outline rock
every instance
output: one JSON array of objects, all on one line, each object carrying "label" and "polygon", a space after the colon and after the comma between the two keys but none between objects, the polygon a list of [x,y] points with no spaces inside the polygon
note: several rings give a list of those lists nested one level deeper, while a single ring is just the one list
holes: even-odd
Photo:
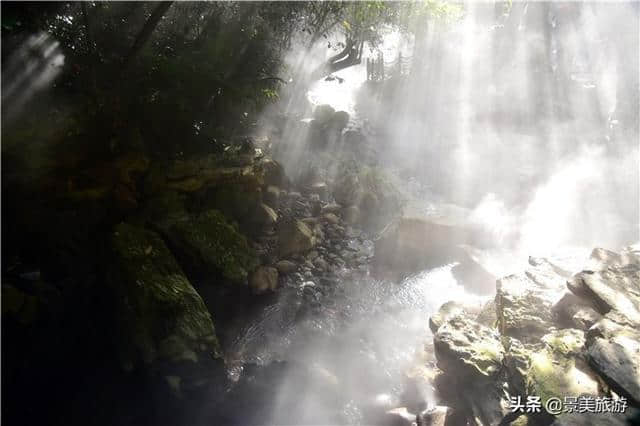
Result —
[{"label": "rock", "polygon": [[439,327],[434,337],[434,348],[438,367],[448,374],[475,382],[489,381],[501,371],[504,355],[504,349],[501,343],[499,334],[494,330],[479,324],[467,317],[458,315],[453,317]]},{"label": "rock", "polygon": [[460,423],[454,423],[455,420],[453,411],[450,407],[444,406],[435,406],[418,414],[416,421],[417,426],[452,426]]},{"label": "rock", "polygon": [[382,424],[386,426],[410,426],[415,425],[416,415],[408,411],[406,407],[399,407],[386,411],[384,414],[383,422]]},{"label": "rock", "polygon": [[328,270],[330,269],[329,265],[326,261],[326,260],[321,257],[318,257],[313,263],[316,269],[323,272]]},{"label": "rock", "polygon": [[279,203],[280,193],[280,189],[276,186],[268,185],[266,189],[263,194],[263,199],[266,204],[273,208],[277,208]]},{"label": "rock", "polygon": [[360,208],[357,206],[348,206],[342,210],[342,216],[344,221],[348,224],[353,225],[357,224],[360,220]]},{"label": "rock", "polygon": [[329,105],[325,104],[316,107],[313,113],[313,117],[319,124],[323,125],[329,122],[332,118],[335,112],[335,109]]},{"label": "rock", "polygon": [[187,193],[194,192],[209,187],[218,187],[231,184],[251,187],[256,188],[265,184],[265,172],[252,164],[240,166],[224,166],[220,164],[219,159],[215,155],[207,156],[181,160],[177,160],[169,165],[166,172],[166,187],[169,189]]},{"label": "rock", "polygon": [[636,424],[640,421],[640,410],[629,406],[624,413],[614,413],[610,412],[600,413],[579,413],[581,412],[565,413],[559,415],[551,426],[626,426]]},{"label": "rock", "polygon": [[339,204],[333,203],[332,204],[328,204],[322,207],[321,213],[333,213],[335,214],[340,212],[342,208]]},{"label": "rock", "polygon": [[546,334],[542,339],[545,344],[545,349],[537,351],[532,351],[530,355],[530,366],[527,376],[527,385],[530,395],[540,396],[543,406],[549,398],[553,397],[562,399],[566,396],[592,395],[598,396],[598,384],[584,364],[579,362],[579,357],[585,342],[584,332],[570,328]]},{"label": "rock", "polygon": [[315,244],[315,239],[311,230],[306,224],[298,220],[284,223],[278,228],[278,234],[279,252],[280,256],[287,256],[292,254],[304,252],[312,248]]},{"label": "rock", "polygon": [[318,196],[320,200],[326,200],[328,196],[329,190],[327,184],[324,182],[316,182],[312,184],[311,185],[309,189],[310,194],[313,194]]},{"label": "rock", "polygon": [[589,266],[600,266],[599,270],[608,267],[621,267],[629,265],[640,265],[640,257],[631,251],[624,251],[619,254],[615,252],[601,248],[596,248],[591,252],[590,259],[594,262]]},{"label": "rock", "polygon": [[329,126],[336,131],[340,132],[348,125],[350,116],[346,111],[336,111],[332,116],[330,120]]},{"label": "rock", "polygon": [[261,294],[267,291],[275,291],[278,285],[278,271],[276,268],[265,266],[259,266],[251,275],[249,281],[249,285],[253,292],[257,294]]},{"label": "rock", "polygon": [[433,333],[437,333],[440,326],[455,316],[462,315],[466,313],[463,305],[457,302],[451,301],[443,304],[438,310],[438,311],[429,318],[429,327]]},{"label": "rock", "polygon": [[638,329],[616,323],[605,317],[594,326],[589,332],[589,337],[587,345],[587,358],[589,363],[602,377],[607,384],[619,394],[628,398],[633,404],[640,405],[640,333]]},{"label": "rock", "polygon": [[168,232],[168,237],[171,244],[177,251],[182,262],[194,273],[218,274],[230,282],[238,284],[246,284],[249,271],[253,270],[258,262],[254,251],[250,248],[246,239],[235,227],[228,222],[223,214],[216,210],[208,210],[196,216],[187,216],[176,222]]},{"label": "rock", "polygon": [[256,164],[255,168],[256,172],[255,173],[261,177],[261,182],[265,185],[270,186],[281,187],[286,183],[287,179],[283,166],[274,160],[269,158],[264,158]]},{"label": "rock", "polygon": [[272,208],[265,204],[260,204],[257,210],[255,219],[257,223],[263,226],[271,226],[275,224],[278,220],[278,216],[276,212]]},{"label": "rock", "polygon": [[357,174],[345,174],[336,178],[336,182],[334,184],[332,193],[336,201],[343,206],[357,205],[359,203],[363,189]]},{"label": "rock", "polygon": [[621,267],[611,267],[598,271],[584,271],[577,274],[566,284],[572,292],[581,297],[592,300],[598,313],[605,314],[613,309],[633,323],[640,324],[640,265],[629,264]]},{"label": "rock", "polygon": [[331,224],[339,224],[340,220],[335,214],[331,213],[326,213],[323,215],[323,219],[327,222]]},{"label": "rock", "polygon": [[508,337],[503,337],[503,345],[505,349],[505,360],[504,364],[507,374],[507,381],[509,385],[511,394],[519,395],[525,399],[528,393],[527,375],[531,364],[530,355],[530,350],[526,349],[519,340]]},{"label": "rock", "polygon": [[114,274],[108,281],[114,292],[116,320],[118,325],[115,331],[117,349],[123,366],[127,370],[159,361],[175,363],[184,361],[197,362],[208,357],[220,357],[220,349],[211,317],[203,302],[160,237],[151,231],[124,223],[117,225],[111,237],[111,246],[115,263]]},{"label": "rock", "polygon": [[556,304],[552,308],[552,312],[557,323],[565,327],[574,328],[587,331],[595,322],[597,322],[602,316],[593,309],[587,300],[581,298],[570,292],[566,292]]},{"label": "rock", "polygon": [[515,274],[497,280],[496,289],[496,311],[499,329],[502,334],[517,338],[524,342],[536,342],[551,329],[555,328],[552,308],[563,293],[564,287],[556,283],[546,287],[541,281],[536,282],[531,278],[531,274]]},{"label": "rock", "polygon": [[275,265],[275,266],[279,273],[284,275],[289,274],[296,271],[298,267],[296,263],[286,260],[279,260]]}]

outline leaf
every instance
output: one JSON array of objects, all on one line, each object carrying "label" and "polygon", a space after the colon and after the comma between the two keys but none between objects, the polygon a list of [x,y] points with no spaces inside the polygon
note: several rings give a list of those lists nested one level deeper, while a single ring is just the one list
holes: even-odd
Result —
[{"label": "leaf", "polygon": [[344,19],[342,23],[343,25],[347,30],[351,32],[352,30],[351,26],[349,22],[345,20]]}]

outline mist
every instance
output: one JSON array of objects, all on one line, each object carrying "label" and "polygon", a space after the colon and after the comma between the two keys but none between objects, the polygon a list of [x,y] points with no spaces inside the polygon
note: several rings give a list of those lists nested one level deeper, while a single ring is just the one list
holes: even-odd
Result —
[{"label": "mist", "polygon": [[629,400],[630,416],[638,413],[637,385],[640,305],[640,4],[636,2],[438,1],[395,2],[64,2],[36,6],[6,1],[2,6],[2,182],[3,416],[8,424],[123,425],[496,425],[526,419],[527,424],[548,426],[564,419],[552,412],[515,413],[506,408],[512,397],[547,396],[547,377],[568,382],[555,396],[586,389],[585,395]]},{"label": "mist", "polygon": [[[572,258],[576,266],[585,260],[594,246],[616,250],[640,240],[638,121],[638,4],[622,3],[513,3],[512,15],[519,9],[518,20],[504,21],[492,3],[474,2],[464,4],[464,18],[452,24],[432,24],[415,36],[389,29],[378,46],[366,46],[363,62],[310,85],[304,79],[316,66],[327,46],[292,51],[289,68],[304,84],[289,83],[287,101],[273,107],[290,115],[274,151],[290,176],[304,181],[310,169],[319,168],[326,173],[317,179],[330,181],[337,177],[336,160],[353,155],[343,137],[353,128],[367,136],[371,149],[366,160],[384,167],[404,193],[404,215],[456,223],[482,232],[482,244],[469,244],[466,251],[496,278],[523,269],[529,256]],[[466,282],[450,273],[455,263],[406,278],[385,296],[377,296],[382,281],[347,282],[343,303],[365,304],[366,309],[341,306],[359,319],[344,329],[332,330],[330,321],[316,324],[318,338],[305,337],[298,348],[296,334],[286,334],[287,349],[276,356],[316,367],[321,377],[303,382],[294,374],[280,385],[271,423],[288,424],[293,419],[313,424],[337,422],[327,417],[326,400],[334,392],[349,400],[340,423],[367,424],[363,411],[393,407],[413,376],[405,373],[428,361],[421,343],[432,338],[423,318],[447,300],[456,300],[481,309],[491,296],[469,293]],[[321,150],[313,148],[311,122],[314,108],[325,103],[350,114],[348,127]],[[366,60],[383,57],[386,76],[377,80],[368,79]],[[435,404],[432,387],[426,386],[418,391],[429,406]],[[341,389],[331,388],[332,376],[341,378]],[[372,353],[363,353],[360,344],[376,346]],[[382,369],[374,376],[363,371]],[[541,30],[549,23],[551,32]],[[630,94],[621,87],[634,88]],[[294,400],[301,405],[288,406]]]}]

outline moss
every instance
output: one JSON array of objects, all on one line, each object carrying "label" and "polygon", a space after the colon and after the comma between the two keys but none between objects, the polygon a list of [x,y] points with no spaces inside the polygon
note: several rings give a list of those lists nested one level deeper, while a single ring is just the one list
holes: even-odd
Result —
[{"label": "moss", "polygon": [[169,234],[172,242],[182,251],[184,256],[193,259],[197,267],[207,269],[211,272],[218,272],[226,279],[234,283],[246,283],[248,273],[256,267],[258,263],[255,254],[249,245],[245,237],[230,223],[219,210],[210,210],[193,217],[189,217],[176,223],[171,229]]},{"label": "moss", "polygon": [[158,359],[174,362],[199,359],[197,354],[207,352],[216,357],[220,356],[220,351],[211,317],[199,295],[184,275],[180,267],[160,237],[154,232],[124,223],[117,226],[112,236],[112,246],[118,266],[119,274],[117,281],[112,283],[116,290],[116,302],[119,340],[117,344],[125,366],[131,367],[139,362],[150,363]]},{"label": "moss", "polygon": [[584,343],[583,333],[577,330],[567,329],[545,335],[542,340],[548,345],[542,350],[530,354],[531,365],[527,377],[527,386],[531,395],[539,395],[543,403],[552,397],[563,398],[567,396],[592,395],[598,395],[598,385],[590,376],[577,367],[576,357]]}]

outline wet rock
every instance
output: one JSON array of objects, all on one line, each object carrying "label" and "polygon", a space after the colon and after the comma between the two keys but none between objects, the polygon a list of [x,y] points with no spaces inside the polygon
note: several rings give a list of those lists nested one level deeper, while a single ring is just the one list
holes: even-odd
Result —
[{"label": "wet rock", "polygon": [[457,302],[451,301],[443,304],[438,310],[438,311],[429,318],[429,327],[433,333],[437,333],[438,329],[446,322],[455,316],[462,315],[466,313],[463,305]]},{"label": "wet rock", "polygon": [[387,426],[411,426],[415,425],[416,415],[408,411],[406,407],[400,407],[389,410],[384,413],[382,421],[382,425]]},{"label": "wet rock", "polygon": [[455,423],[455,415],[452,409],[446,406],[436,406],[422,412],[417,416],[416,421],[417,426],[452,426],[460,423]]},{"label": "wet rock", "polygon": [[504,363],[507,374],[507,381],[509,385],[511,393],[515,395],[519,395],[526,398],[528,394],[528,389],[527,376],[531,363],[530,355],[531,351],[525,347],[519,340],[508,337],[503,337],[503,345],[505,349],[505,361]]},{"label": "wet rock", "polygon": [[289,274],[296,271],[298,267],[299,266],[295,263],[287,260],[279,260],[275,265],[275,266],[279,273],[284,275]]},{"label": "wet rock", "polygon": [[527,377],[527,383],[530,394],[540,396],[543,406],[550,397],[561,398],[566,396],[589,395],[598,396],[598,384],[587,367],[579,360],[585,341],[584,333],[578,330],[566,329],[547,334],[542,339],[545,344],[544,350],[534,351],[530,354],[530,367]]},{"label": "wet rock", "polygon": [[551,329],[555,328],[552,307],[561,296],[564,290],[563,286],[556,284],[548,286],[535,281],[528,274],[517,274],[498,279],[496,286],[496,310],[499,330],[505,335],[517,338],[524,342],[536,342]]},{"label": "wet rock", "polygon": [[333,213],[335,214],[341,211],[342,207],[338,204],[334,203],[332,204],[328,204],[322,207],[321,213]]},{"label": "wet rock", "polygon": [[594,264],[601,267],[622,267],[628,265],[640,265],[640,257],[630,250],[626,250],[621,253],[620,254],[603,248],[595,248],[590,255],[590,260],[596,261],[589,266],[594,266]]},{"label": "wet rock", "polygon": [[613,309],[633,323],[640,324],[640,265],[630,264],[620,267],[611,267],[598,271],[584,271],[575,275],[567,284],[570,290],[579,296],[593,301],[599,313],[606,314]]},{"label": "wet rock", "polygon": [[587,330],[603,316],[594,310],[589,301],[579,297],[572,293],[566,292],[558,302],[552,307],[552,311],[555,317],[555,321],[562,326],[583,330]]},{"label": "wet rock", "polygon": [[313,118],[323,125],[329,122],[333,116],[335,112],[334,108],[327,104],[323,104],[317,106],[314,110],[313,114]]},{"label": "wet rock", "polygon": [[340,221],[340,220],[335,214],[331,213],[326,213],[323,215],[323,219],[327,222],[331,224],[337,225]]},{"label": "wet rock", "polygon": [[609,412],[603,413],[581,413],[577,412],[571,413],[564,413],[558,416],[551,426],[625,426],[637,424],[640,420],[640,410],[632,407],[628,407],[625,413],[613,413]]},{"label": "wet rock", "polygon": [[186,216],[175,222],[168,232],[168,237],[171,244],[175,249],[184,265],[191,271],[198,274],[219,274],[230,282],[238,284],[246,284],[249,271],[253,270],[258,262],[254,251],[250,248],[246,239],[234,226],[229,223],[223,214],[216,210],[210,210],[195,216]]},{"label": "wet rock", "polygon": [[360,219],[360,208],[357,206],[348,206],[342,210],[342,217],[345,223],[352,225],[359,223]]},{"label": "wet rock", "polygon": [[287,179],[283,166],[281,164],[270,158],[265,157],[256,164],[254,168],[256,174],[260,177],[260,181],[265,185],[269,186],[282,187],[286,183]]},{"label": "wet rock", "polygon": [[259,266],[251,275],[249,281],[249,285],[253,292],[257,294],[261,294],[267,291],[273,291],[277,289],[278,285],[278,271],[276,268],[265,266]]},{"label": "wet rock", "polygon": [[264,192],[263,195],[264,202],[272,208],[276,208],[279,204],[280,194],[280,190],[277,186],[269,185]]},{"label": "wet rock", "polygon": [[266,226],[271,226],[275,224],[278,220],[278,216],[276,212],[272,208],[265,204],[260,204],[256,212],[255,220],[259,225]]},{"label": "wet rock", "polygon": [[330,120],[329,126],[333,129],[337,131],[341,131],[348,125],[349,121],[349,114],[345,111],[336,111],[332,116]]},{"label": "wet rock", "polygon": [[497,331],[484,326],[464,316],[455,316],[440,326],[434,337],[434,348],[438,366],[446,373],[460,378],[464,378],[476,382],[490,380],[500,372],[504,356],[504,349]]},{"label": "wet rock", "polygon": [[298,220],[286,222],[280,225],[278,231],[279,256],[287,256],[292,254],[305,252],[313,247],[316,242],[313,233],[306,224]]},{"label": "wet rock", "polygon": [[398,271],[406,273],[414,273],[427,268],[451,262],[462,254],[462,250],[457,246],[463,242],[462,230],[451,226],[437,224],[426,220],[414,218],[402,218],[387,228],[375,243],[375,256],[374,261],[377,268]]},{"label": "wet rock", "polygon": [[324,182],[316,182],[312,184],[311,185],[309,189],[310,194],[318,196],[319,200],[327,200],[328,195],[329,191],[327,184]]},{"label": "wet rock", "polygon": [[589,363],[616,392],[626,397],[636,405],[640,405],[640,333],[637,328],[619,324],[606,317],[594,326],[589,332],[589,339],[587,345],[587,358]]},{"label": "wet rock", "polygon": [[190,283],[159,235],[151,231],[123,223],[115,228],[111,238],[111,244],[115,265],[115,273],[108,281],[114,292],[117,327],[115,331],[117,346],[122,365],[127,371],[142,365],[148,365],[158,361],[174,363],[183,362],[197,362],[208,357],[220,357],[220,349],[211,317],[199,295]]}]

